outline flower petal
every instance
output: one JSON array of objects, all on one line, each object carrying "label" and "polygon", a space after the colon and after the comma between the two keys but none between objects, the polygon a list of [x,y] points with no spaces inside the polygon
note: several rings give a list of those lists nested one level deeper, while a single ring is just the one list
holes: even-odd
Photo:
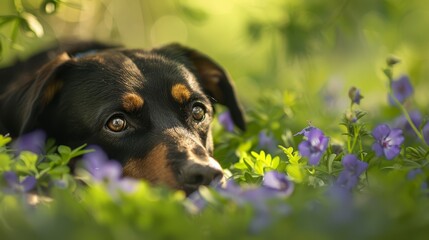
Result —
[{"label": "flower petal", "polygon": [[312,165],[318,165],[322,155],[322,152],[314,152],[316,153],[312,153],[309,158],[309,164]]},{"label": "flower petal", "polygon": [[219,114],[218,119],[219,123],[229,132],[233,132],[234,130],[234,123],[232,119],[231,115],[229,111],[222,112],[224,113]]},{"label": "flower petal", "polygon": [[115,181],[120,179],[122,172],[122,167],[118,162],[114,161],[108,161],[97,171],[93,173],[95,179],[100,180],[110,180]]},{"label": "flower petal", "polygon": [[27,192],[35,187],[35,186],[37,182],[35,177],[33,176],[27,176],[22,182],[20,185],[23,187],[23,191],[26,192]]},{"label": "flower petal", "polygon": [[390,144],[393,145],[401,145],[403,143],[404,139],[401,129],[392,129],[389,135],[389,136],[391,139]]},{"label": "flower petal", "polygon": [[372,146],[372,150],[376,153],[377,157],[379,157],[383,155],[384,151],[381,145],[377,142],[375,142]]},{"label": "flower petal", "polygon": [[91,146],[87,148],[90,149],[94,149],[94,151],[86,154],[83,157],[83,162],[84,166],[90,173],[94,175],[108,160],[108,158],[104,151],[99,147],[97,146]]},{"label": "flower petal", "polygon": [[390,160],[397,156],[400,152],[400,147],[396,145],[394,145],[389,148],[384,148],[384,154],[388,160]]},{"label": "flower petal", "polygon": [[19,180],[17,174],[15,172],[11,171],[7,171],[3,173],[3,176],[6,181],[7,182],[9,186],[13,188],[16,184],[19,184]]},{"label": "flower petal", "polygon": [[393,80],[391,84],[393,94],[397,99],[399,102],[403,103],[407,98],[413,94],[413,88],[407,75],[402,75],[398,80],[394,81]]},{"label": "flower petal", "polygon": [[298,145],[298,148],[299,152],[302,156],[309,157],[311,154],[310,147],[311,147],[309,142],[308,141],[304,141],[302,142]]},{"label": "flower petal", "polygon": [[25,134],[19,137],[14,144],[14,148],[19,152],[24,151],[30,151],[37,154],[41,154],[43,152],[46,138],[46,134],[44,131],[40,130],[35,130],[35,131],[28,133]]},{"label": "flower petal", "polygon": [[299,132],[293,135],[295,136],[299,135],[303,135],[306,136],[306,135],[310,130],[314,128],[313,126],[309,126],[305,128]]},{"label": "flower petal", "polygon": [[323,132],[319,129],[317,128],[313,128],[307,133],[307,137],[310,142],[312,142],[314,140],[318,140],[324,136]]},{"label": "flower petal", "polygon": [[263,186],[273,190],[278,191],[278,193],[284,195],[282,196],[287,196],[291,194],[293,190],[293,184],[285,174],[280,173],[276,171],[272,171],[265,173],[262,184]]},{"label": "flower petal", "polygon": [[386,124],[380,124],[373,129],[372,133],[373,137],[377,140],[381,140],[383,139],[390,134],[390,129],[388,125]]}]

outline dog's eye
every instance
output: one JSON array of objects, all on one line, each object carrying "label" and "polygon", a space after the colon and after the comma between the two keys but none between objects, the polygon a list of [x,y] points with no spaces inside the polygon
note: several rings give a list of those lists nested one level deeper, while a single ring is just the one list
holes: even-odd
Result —
[{"label": "dog's eye", "polygon": [[125,119],[121,116],[112,116],[108,121],[106,124],[106,127],[110,130],[114,132],[120,132],[126,129],[127,125],[127,123]]},{"label": "dog's eye", "polygon": [[204,107],[201,103],[195,103],[192,107],[192,116],[194,120],[200,122],[204,120],[206,113],[206,111]]}]

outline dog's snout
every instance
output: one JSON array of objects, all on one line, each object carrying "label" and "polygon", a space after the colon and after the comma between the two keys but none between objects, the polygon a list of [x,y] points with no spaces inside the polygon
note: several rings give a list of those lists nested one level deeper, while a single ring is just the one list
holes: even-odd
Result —
[{"label": "dog's snout", "polygon": [[223,177],[223,172],[221,166],[214,159],[210,158],[209,164],[193,163],[186,167],[183,172],[184,176],[184,181],[185,185],[192,188],[196,188],[201,185],[208,185],[214,181],[220,181]]}]

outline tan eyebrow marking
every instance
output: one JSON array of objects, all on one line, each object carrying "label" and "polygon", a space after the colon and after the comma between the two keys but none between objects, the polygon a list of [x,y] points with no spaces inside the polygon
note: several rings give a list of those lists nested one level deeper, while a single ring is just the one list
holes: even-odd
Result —
[{"label": "tan eyebrow marking", "polygon": [[123,106],[126,111],[131,112],[136,111],[142,108],[144,104],[144,99],[140,96],[135,93],[125,93],[127,94],[123,95],[122,102]]},{"label": "tan eyebrow marking", "polygon": [[185,101],[189,101],[191,94],[190,90],[183,84],[177,84],[172,87],[171,94],[173,97],[177,102],[182,103]]}]

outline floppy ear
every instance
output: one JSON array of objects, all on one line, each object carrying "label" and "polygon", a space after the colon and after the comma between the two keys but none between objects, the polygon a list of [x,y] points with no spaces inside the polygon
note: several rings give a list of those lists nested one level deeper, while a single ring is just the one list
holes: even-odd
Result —
[{"label": "floppy ear", "polygon": [[206,94],[215,100],[215,103],[219,103],[228,107],[232,118],[236,126],[245,131],[246,126],[242,109],[238,102],[233,83],[227,72],[218,64],[206,55],[196,50],[182,46],[178,44],[171,44],[160,49],[160,52],[179,61],[184,57],[186,62],[194,67],[194,71],[199,75],[197,77]]},{"label": "floppy ear", "polygon": [[57,79],[56,76],[61,66],[71,59],[67,53],[62,53],[46,64],[30,79],[26,79],[26,81],[20,85],[16,84],[7,90],[5,95],[2,98],[1,108],[2,114],[2,119],[12,136],[16,136],[32,129],[36,124],[36,119],[43,109],[53,98],[55,94],[59,91],[62,86],[62,82]]}]

